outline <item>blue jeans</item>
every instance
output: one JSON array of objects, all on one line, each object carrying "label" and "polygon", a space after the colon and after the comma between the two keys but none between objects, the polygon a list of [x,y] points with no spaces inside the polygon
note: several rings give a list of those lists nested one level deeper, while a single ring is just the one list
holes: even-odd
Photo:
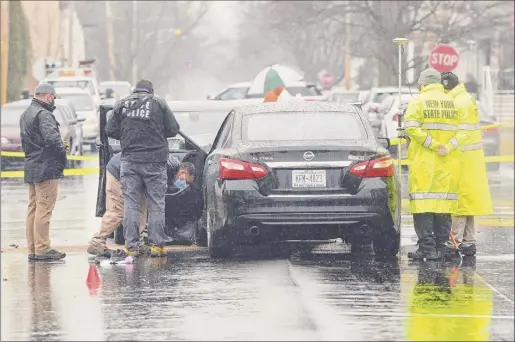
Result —
[{"label": "blue jeans", "polygon": [[148,236],[150,245],[159,246],[163,246],[168,238],[165,232],[165,196],[167,189],[167,180],[166,163],[135,163],[123,161],[122,160],[120,174],[124,198],[124,216],[123,220],[125,243],[125,247],[132,251],[138,250],[139,237],[140,213],[140,204],[142,196],[145,195],[148,207]]}]

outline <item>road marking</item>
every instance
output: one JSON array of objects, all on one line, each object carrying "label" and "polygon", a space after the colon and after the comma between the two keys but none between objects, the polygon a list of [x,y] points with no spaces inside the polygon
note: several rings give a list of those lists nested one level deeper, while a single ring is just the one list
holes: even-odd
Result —
[{"label": "road marking", "polygon": [[500,297],[504,299],[512,305],[514,305],[515,304],[514,301],[502,293],[490,284],[483,279],[483,280],[488,287],[493,291],[499,295]]}]

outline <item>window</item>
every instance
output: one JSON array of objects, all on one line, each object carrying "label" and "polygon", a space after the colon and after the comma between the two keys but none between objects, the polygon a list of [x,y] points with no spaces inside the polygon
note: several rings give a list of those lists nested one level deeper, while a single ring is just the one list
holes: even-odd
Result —
[{"label": "window", "polygon": [[231,111],[227,117],[223,124],[222,125],[223,129],[221,130],[217,140],[216,139],[214,148],[222,148],[227,146],[228,141],[230,141],[230,136],[232,131],[233,119],[234,115]]},{"label": "window", "polygon": [[236,100],[245,99],[246,95],[248,91],[248,88],[240,87],[242,88],[232,88],[227,90],[220,95],[219,94],[218,100],[226,101],[229,100]]},{"label": "window", "polygon": [[74,106],[74,108],[78,111],[90,111],[94,109],[94,105],[93,100],[88,94],[59,94],[59,92],[58,91],[59,96],[63,99],[70,101]]},{"label": "window", "polygon": [[308,140],[315,141],[338,140],[362,140],[368,137],[363,123],[357,114],[338,112],[279,112],[275,113],[268,113],[249,115],[245,116],[243,122],[243,136],[245,141],[304,141]]}]

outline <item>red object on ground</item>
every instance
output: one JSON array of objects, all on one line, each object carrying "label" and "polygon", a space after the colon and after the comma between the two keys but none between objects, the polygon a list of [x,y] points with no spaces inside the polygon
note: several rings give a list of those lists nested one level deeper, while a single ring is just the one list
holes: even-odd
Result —
[{"label": "red object on ground", "polygon": [[459,59],[459,55],[457,51],[451,45],[443,44],[439,44],[432,50],[429,59],[429,65],[433,68],[439,72],[449,72],[455,69],[458,65]]},{"label": "red object on ground", "polygon": [[94,296],[98,294],[98,290],[100,286],[101,282],[97,267],[96,265],[90,265],[86,281],[86,284],[89,290],[90,295]]}]

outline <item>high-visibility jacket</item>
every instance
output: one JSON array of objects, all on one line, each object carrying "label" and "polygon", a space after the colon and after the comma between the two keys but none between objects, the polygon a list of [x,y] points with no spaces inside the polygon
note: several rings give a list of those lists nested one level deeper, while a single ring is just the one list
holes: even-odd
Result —
[{"label": "high-visibility jacket", "polygon": [[[410,341],[490,341],[491,316],[493,311],[493,299],[492,292],[486,283],[476,274],[472,271],[459,270],[457,283],[447,285],[435,283],[431,284],[418,284],[414,286],[409,305],[409,314],[406,324],[406,339]],[[445,268],[441,278],[446,279],[450,276]],[[472,273],[467,277],[463,272]]]},{"label": "high-visibility jacket", "polygon": [[461,173],[459,179],[458,204],[455,215],[466,216],[476,216],[489,214],[493,212],[482,141],[482,133],[480,129],[480,118],[476,101],[473,96],[468,93],[463,83],[461,83],[446,94],[453,98],[457,108],[460,108],[468,113],[459,123],[458,129],[462,131],[466,131],[469,136],[468,140],[464,144],[459,146],[461,162]]},{"label": "high-visibility jacket", "polygon": [[[404,121],[405,132],[411,140],[408,149],[408,159],[410,164],[408,176],[408,189],[410,201],[410,213],[452,213],[456,211],[458,196],[458,179],[460,171],[459,159],[456,153],[456,148],[467,140],[468,136],[466,131],[458,131],[458,124],[466,113],[456,109],[452,98],[444,93],[444,87],[440,84],[430,84],[423,87],[420,93],[409,102]],[[441,156],[436,152],[439,145],[446,145],[451,152],[445,156]]]}]

